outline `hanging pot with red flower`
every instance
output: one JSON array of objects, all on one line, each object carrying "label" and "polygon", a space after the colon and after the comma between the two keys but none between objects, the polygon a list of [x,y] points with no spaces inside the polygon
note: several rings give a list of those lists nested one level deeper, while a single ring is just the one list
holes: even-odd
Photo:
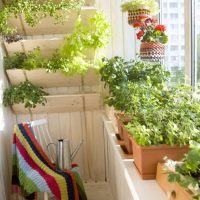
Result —
[{"label": "hanging pot with red flower", "polygon": [[158,4],[156,0],[129,0],[125,2],[124,1],[121,5],[121,8],[123,12],[128,12],[128,22],[131,26],[132,25],[135,23],[140,22],[141,19],[147,18],[151,15],[153,15],[157,14],[159,9]]},{"label": "hanging pot with red flower", "polygon": [[140,24],[134,24],[134,27],[138,29],[138,31],[136,34],[138,40],[141,40],[140,53],[140,58],[143,60],[155,62],[153,61],[159,61],[163,59],[164,58],[165,50],[165,44],[166,44],[168,40],[168,36],[165,34],[166,28],[164,25],[158,24],[157,25],[157,21],[151,18],[147,18],[142,20],[141,20]]}]

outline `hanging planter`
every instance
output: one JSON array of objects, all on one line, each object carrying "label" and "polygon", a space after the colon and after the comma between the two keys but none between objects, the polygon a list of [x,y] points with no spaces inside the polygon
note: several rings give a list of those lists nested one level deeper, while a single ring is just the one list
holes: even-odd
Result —
[{"label": "hanging planter", "polygon": [[159,12],[159,8],[158,4],[156,0],[130,0],[126,1],[121,4],[121,8],[122,12],[128,12],[128,23],[131,25],[136,22],[140,22],[141,19],[147,18],[151,15],[155,15]]},{"label": "hanging planter", "polygon": [[148,18],[149,14],[150,16],[150,11],[147,9],[141,9],[143,8],[136,10],[129,10],[128,13],[128,24],[132,25],[133,24],[136,22],[140,22],[141,18]]},{"label": "hanging planter", "polygon": [[164,58],[165,50],[165,45],[159,42],[142,42],[140,48],[140,57],[142,60],[154,62],[155,61],[159,61],[163,59]]}]

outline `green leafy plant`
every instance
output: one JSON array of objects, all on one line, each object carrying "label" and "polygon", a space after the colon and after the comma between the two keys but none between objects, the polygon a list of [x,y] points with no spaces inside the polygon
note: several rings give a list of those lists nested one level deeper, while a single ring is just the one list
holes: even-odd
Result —
[{"label": "green leafy plant", "polygon": [[155,15],[156,14],[159,12],[159,8],[158,3],[156,0],[130,0],[126,1],[121,4],[121,8],[123,12],[130,10],[134,10],[145,9],[149,10],[151,14]]},{"label": "green leafy plant", "polygon": [[13,16],[13,14],[16,18],[19,14],[23,14],[25,18],[25,20],[28,25],[33,27],[37,25],[40,21],[48,16],[52,17],[55,19],[55,23],[63,23],[67,18],[67,13],[71,10],[80,10],[84,3],[84,0],[63,0],[59,3],[54,3],[54,1],[52,0],[47,0],[43,3],[42,4],[37,0],[13,0],[13,1],[9,3],[4,5],[0,10],[0,31],[2,35],[8,35],[12,34],[16,32],[16,29],[10,28],[8,22],[9,18]]},{"label": "green leafy plant", "polygon": [[[144,91],[143,93],[139,92],[135,93],[132,98],[134,102],[134,108],[137,112],[134,117],[133,121],[127,125],[130,133],[137,143],[143,146],[166,144],[172,145],[176,144],[183,145],[189,144],[189,141],[192,140],[199,141],[200,129],[199,131],[200,104],[196,98],[192,98],[192,91],[190,87],[182,86],[177,86],[173,88],[166,88],[161,90],[157,90],[148,88],[148,90],[143,89]],[[137,102],[133,99],[139,99]]]},{"label": "green leafy plant", "polygon": [[[104,59],[104,67],[100,68],[101,79],[105,82],[105,86],[108,86],[110,95],[107,97],[105,102],[110,106],[114,106],[115,109],[131,113],[136,112],[133,106],[134,102],[132,98],[136,92],[143,90],[143,89],[148,86],[150,90],[153,87],[157,88],[163,87],[163,84],[167,79],[169,75],[169,72],[165,71],[160,64],[152,64],[141,61],[126,61],[119,57],[115,57],[110,59]],[[137,95],[137,100],[140,101],[141,95]],[[136,90],[134,91],[133,86]]]},{"label": "green leafy plant", "polygon": [[[97,56],[97,50],[105,46],[109,42],[108,38],[110,35],[110,25],[106,19],[105,15],[101,12],[97,12],[90,20],[88,25],[84,25],[80,17],[75,25],[75,29],[73,33],[65,38],[63,46],[59,49],[57,51],[49,62],[48,65],[48,69],[53,70],[59,70],[63,71],[66,75],[80,74],[84,74],[91,67],[95,68],[99,68],[99,60]],[[96,53],[94,60],[87,59],[87,55],[88,51]]]},{"label": "green leafy plant", "polygon": [[47,64],[46,59],[42,58],[41,56],[41,52],[39,48],[37,48],[32,51],[30,51],[26,54],[23,52],[18,52],[11,56],[5,57],[4,60],[4,65],[5,69],[24,69],[29,70],[38,68],[42,68],[46,67]]},{"label": "green leafy plant", "polygon": [[181,162],[177,162],[175,166],[175,172],[169,172],[169,174],[168,178],[169,182],[177,182],[183,187],[188,189],[193,192],[194,196],[193,198],[197,200],[200,200],[200,144],[194,141],[191,141],[191,150],[186,154],[184,158]]},{"label": "green leafy plant", "polygon": [[46,100],[44,96],[44,95],[48,95],[48,93],[44,92],[41,87],[37,87],[35,86],[31,83],[27,81],[23,82],[16,86],[12,86],[4,91],[3,98],[3,102],[4,106],[11,106],[15,104],[23,103],[26,109],[27,108],[35,108],[37,104],[40,104],[45,105]]},{"label": "green leafy plant", "polygon": [[[98,51],[103,47],[109,42],[108,38],[110,35],[110,25],[107,21],[105,15],[101,12],[97,12],[90,20],[88,25],[84,25],[80,18],[77,21],[74,32],[66,37],[64,43],[53,55],[49,60],[42,58],[41,53],[39,48],[37,48],[33,51],[28,52],[27,54],[23,53],[16,53],[12,56],[5,58],[5,69],[11,69],[15,68],[20,69],[26,69],[45,68],[50,71],[54,71],[58,70],[62,71],[65,75],[83,74],[87,72],[89,68],[99,69],[102,64],[100,55]],[[94,52],[94,58],[89,59],[87,55],[89,53]]]}]

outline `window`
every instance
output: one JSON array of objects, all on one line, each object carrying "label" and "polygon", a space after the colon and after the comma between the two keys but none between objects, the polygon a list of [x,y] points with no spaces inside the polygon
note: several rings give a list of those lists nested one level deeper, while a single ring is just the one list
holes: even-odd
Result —
[{"label": "window", "polygon": [[[168,49],[165,56],[165,60],[164,62],[166,67],[170,72],[171,70],[172,78],[171,82],[176,82],[180,83],[180,80],[183,81],[184,65],[184,60],[185,48],[184,50],[185,42],[184,40],[185,36],[185,28],[184,18],[181,16],[184,16],[184,11],[183,7],[184,3],[184,0],[170,0],[172,1],[166,0],[161,0],[160,3],[162,12],[161,15],[161,23],[166,25],[167,29],[167,33],[169,37],[169,42],[167,43]],[[181,77],[177,78],[179,72]],[[175,8],[182,8],[180,9],[173,9]],[[167,9],[168,6],[171,9]],[[166,17],[166,13],[168,17],[167,19]]]},{"label": "window", "polygon": [[172,45],[170,48],[171,51],[177,51],[178,50],[178,46],[176,45]]},{"label": "window", "polygon": [[[173,2],[170,2],[169,5],[170,8],[178,8],[178,5],[177,0]],[[169,2],[169,0],[167,1]],[[182,0],[180,0],[180,1],[181,1]]]},{"label": "window", "polygon": [[200,13],[198,9],[200,8],[200,0],[194,0],[194,14],[193,12],[194,18],[193,26],[194,34],[194,44],[193,49],[195,54],[194,57],[195,73],[196,71],[195,76],[195,80],[196,78],[195,83],[199,85],[200,85]]}]

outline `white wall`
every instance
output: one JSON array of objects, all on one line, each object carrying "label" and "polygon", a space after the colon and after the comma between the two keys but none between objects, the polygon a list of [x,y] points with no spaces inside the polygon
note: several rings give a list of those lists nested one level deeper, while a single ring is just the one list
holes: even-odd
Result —
[{"label": "white wall", "polygon": [[6,88],[8,84],[6,78],[3,67],[3,55],[1,47],[0,49],[0,200],[6,200],[6,195],[8,198],[9,191],[10,193],[11,177],[11,158],[12,160],[11,151],[11,145],[12,137],[11,139],[13,127],[15,121],[15,117],[12,113],[10,109],[6,109],[2,104],[3,94],[4,89]]}]

